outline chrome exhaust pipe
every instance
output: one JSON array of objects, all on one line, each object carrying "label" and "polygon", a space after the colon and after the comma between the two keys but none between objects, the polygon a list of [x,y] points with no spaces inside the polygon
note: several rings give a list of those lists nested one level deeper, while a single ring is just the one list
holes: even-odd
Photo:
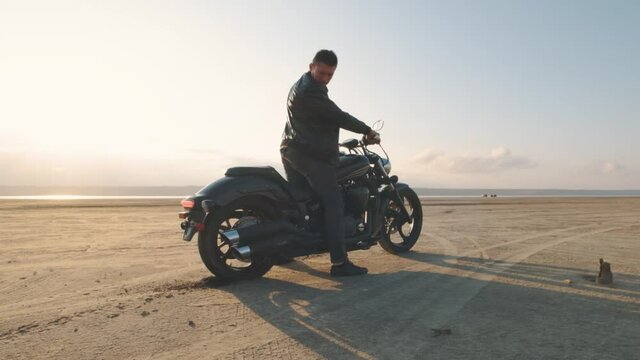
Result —
[{"label": "chrome exhaust pipe", "polygon": [[231,246],[230,248],[230,252],[231,251],[235,259],[245,262],[251,262],[251,251],[250,246],[246,245],[244,246],[235,247]]},{"label": "chrome exhaust pipe", "polygon": [[239,234],[237,230],[233,229],[234,230],[229,230],[225,232],[220,232],[221,235],[227,243],[228,242],[231,246],[235,246],[239,244],[239,240],[240,238]]},{"label": "chrome exhaust pipe", "polygon": [[240,244],[240,235],[237,230],[234,229],[223,232],[220,232],[220,234],[227,243],[229,244],[231,253],[232,253],[235,259],[246,262],[250,262],[251,258],[251,250],[249,246]]},{"label": "chrome exhaust pipe", "polygon": [[252,253],[263,253],[270,252],[287,245],[296,239],[302,239],[310,236],[289,222],[279,220],[281,221],[268,221],[254,225],[226,231],[220,233],[224,240],[229,243],[232,253],[236,259],[243,261],[250,261]]}]

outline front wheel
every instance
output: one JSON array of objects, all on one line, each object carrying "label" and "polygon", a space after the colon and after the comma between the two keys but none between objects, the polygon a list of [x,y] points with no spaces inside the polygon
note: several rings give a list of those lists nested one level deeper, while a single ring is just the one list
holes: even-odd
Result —
[{"label": "front wheel", "polygon": [[421,233],[423,220],[422,207],[419,199],[416,193],[410,187],[403,187],[398,190],[402,204],[409,214],[410,221],[401,222],[400,208],[391,200],[385,214],[385,233],[379,243],[383,249],[390,253],[400,253],[409,251],[416,243]]}]

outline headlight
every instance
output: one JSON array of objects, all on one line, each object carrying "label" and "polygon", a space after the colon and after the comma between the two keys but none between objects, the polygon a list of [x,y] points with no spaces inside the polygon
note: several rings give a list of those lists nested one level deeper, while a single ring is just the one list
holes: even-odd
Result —
[{"label": "headlight", "polygon": [[383,167],[387,173],[388,175],[391,171],[391,164],[389,160],[387,159],[382,159]]}]

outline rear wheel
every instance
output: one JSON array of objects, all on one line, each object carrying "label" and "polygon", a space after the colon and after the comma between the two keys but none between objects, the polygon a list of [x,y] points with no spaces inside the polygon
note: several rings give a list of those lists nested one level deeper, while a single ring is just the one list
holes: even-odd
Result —
[{"label": "rear wheel", "polygon": [[379,243],[383,249],[390,253],[400,253],[409,251],[415,244],[420,236],[423,220],[421,203],[416,193],[410,187],[404,187],[398,190],[398,191],[404,207],[407,211],[409,215],[410,221],[400,222],[401,215],[400,208],[394,202],[390,202],[385,214],[385,233]]},{"label": "rear wheel", "polygon": [[270,270],[273,265],[270,258],[258,255],[251,255],[250,261],[245,261],[235,258],[230,246],[220,234],[222,232],[256,224],[266,220],[274,220],[277,216],[276,210],[264,199],[253,197],[241,198],[222,208],[215,211],[207,221],[204,231],[199,234],[198,245],[201,258],[205,265],[216,277],[233,280],[242,280],[260,277]]}]

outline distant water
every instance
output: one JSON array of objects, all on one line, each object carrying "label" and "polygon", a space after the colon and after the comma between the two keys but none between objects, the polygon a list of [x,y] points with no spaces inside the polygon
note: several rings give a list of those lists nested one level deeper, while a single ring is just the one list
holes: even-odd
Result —
[{"label": "distant water", "polygon": [[71,200],[94,199],[151,199],[174,198],[182,198],[195,193],[203,187],[199,186],[173,186],[137,187],[53,187],[27,186],[0,186],[0,199],[20,199],[43,200]]},{"label": "distant water", "polygon": [[107,200],[114,199],[181,199],[187,196],[186,195],[182,196],[112,196],[90,195],[27,195],[25,196],[0,196],[0,200],[98,200],[103,199]]},{"label": "distant water", "polygon": [[[0,186],[0,199],[13,200],[21,199],[30,200],[79,200],[112,199],[179,199],[195,193],[202,187],[198,186],[164,187],[42,187],[32,187]],[[640,190],[582,190],[560,189],[454,189],[433,188],[415,188],[417,195],[427,197],[467,197],[471,198],[495,195],[499,197],[640,197]]]}]

